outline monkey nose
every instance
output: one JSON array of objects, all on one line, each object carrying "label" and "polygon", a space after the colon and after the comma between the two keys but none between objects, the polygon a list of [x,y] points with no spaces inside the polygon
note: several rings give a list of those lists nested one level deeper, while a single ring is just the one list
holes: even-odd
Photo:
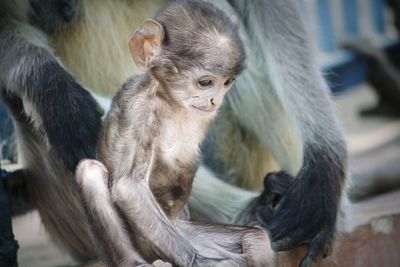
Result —
[{"label": "monkey nose", "polygon": [[213,106],[217,105],[216,104],[216,102],[214,98],[211,98],[210,100],[210,104]]}]

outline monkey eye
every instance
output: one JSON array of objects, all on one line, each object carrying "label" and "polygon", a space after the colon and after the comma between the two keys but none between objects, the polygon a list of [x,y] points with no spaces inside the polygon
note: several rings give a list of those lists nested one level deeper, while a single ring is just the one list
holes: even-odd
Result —
[{"label": "monkey eye", "polygon": [[227,80],[226,81],[224,84],[224,86],[228,86],[232,84],[235,80],[235,78],[230,78]]},{"label": "monkey eye", "polygon": [[211,80],[204,79],[206,80],[199,80],[198,83],[201,87],[210,87],[213,85],[213,81]]}]

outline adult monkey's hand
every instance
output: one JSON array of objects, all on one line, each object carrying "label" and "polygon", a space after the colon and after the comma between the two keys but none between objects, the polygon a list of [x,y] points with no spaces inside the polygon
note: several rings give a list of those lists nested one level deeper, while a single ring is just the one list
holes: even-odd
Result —
[{"label": "adult monkey's hand", "polygon": [[[329,89],[320,72],[312,44],[304,22],[298,1],[292,0],[269,1],[255,0],[230,0],[249,35],[253,45],[250,50],[254,47],[265,47],[262,53],[249,53],[249,69],[255,66],[262,66],[253,70],[261,75],[237,80],[237,85],[246,86],[257,79],[261,88],[246,106],[246,112],[238,113],[238,120],[244,127],[254,132],[261,142],[272,154],[279,166],[290,174],[280,173],[269,174],[265,182],[266,186],[265,191],[259,199],[257,215],[258,222],[269,231],[272,247],[277,251],[290,249],[306,243],[311,246],[301,265],[307,267],[320,252],[328,251],[333,238],[347,171],[347,154],[345,141],[334,113],[329,95]],[[234,101],[247,99],[251,91],[241,95],[238,89]],[[248,116],[248,114],[262,114],[265,116]]]},{"label": "adult monkey's hand", "polygon": [[307,163],[300,171],[296,179],[285,172],[271,173],[267,175],[264,181],[265,190],[260,199],[260,206],[257,212],[257,218],[261,225],[267,229],[270,235],[272,248],[277,251],[288,250],[295,248],[303,244],[309,244],[310,248],[300,265],[302,267],[310,266],[317,256],[321,253],[325,256],[330,254],[333,240],[336,229],[337,216],[339,211],[343,180],[345,176],[340,165],[341,160],[336,159],[332,159],[330,164],[324,161],[324,157],[314,154],[308,159],[306,155]]}]

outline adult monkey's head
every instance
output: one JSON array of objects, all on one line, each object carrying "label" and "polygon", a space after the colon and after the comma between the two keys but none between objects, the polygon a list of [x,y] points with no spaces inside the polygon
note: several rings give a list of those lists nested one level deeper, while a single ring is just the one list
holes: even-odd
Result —
[{"label": "adult monkey's head", "polygon": [[75,23],[78,20],[81,7],[81,0],[29,0],[31,7],[29,14],[29,18],[32,24],[37,26],[48,34],[53,35],[63,31],[64,30]]}]

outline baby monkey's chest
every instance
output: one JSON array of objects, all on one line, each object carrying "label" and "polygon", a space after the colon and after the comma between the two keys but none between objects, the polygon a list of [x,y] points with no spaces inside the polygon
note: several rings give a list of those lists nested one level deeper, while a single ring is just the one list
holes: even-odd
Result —
[{"label": "baby monkey's chest", "polygon": [[150,176],[150,187],[153,193],[160,205],[170,219],[176,218],[184,207],[191,192],[193,179],[198,167],[200,159],[200,154],[199,145],[204,135],[198,124],[201,123],[197,120],[170,120],[166,119],[161,129],[160,135],[157,139],[157,145],[155,151],[156,156],[154,162],[152,172]]},{"label": "baby monkey's chest", "polygon": [[150,187],[156,199],[164,211],[170,219],[176,218],[184,207],[191,192],[193,180],[198,164],[196,163],[184,164],[177,162],[175,166],[171,166],[158,158],[158,162],[155,166],[150,177]]}]

